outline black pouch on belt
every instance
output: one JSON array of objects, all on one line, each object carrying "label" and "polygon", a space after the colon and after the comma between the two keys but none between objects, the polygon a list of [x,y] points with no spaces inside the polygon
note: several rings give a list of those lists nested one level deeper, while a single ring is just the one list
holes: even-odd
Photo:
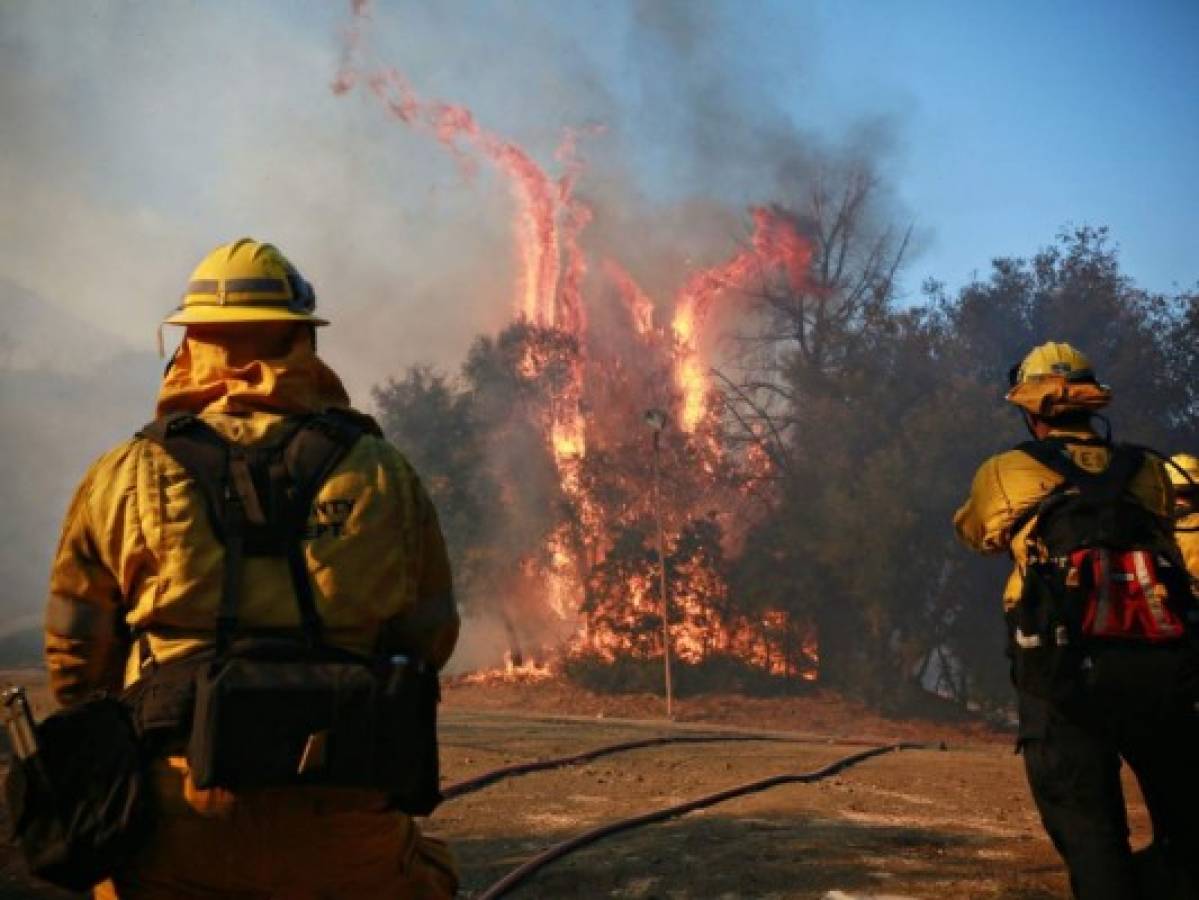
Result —
[{"label": "black pouch on belt", "polygon": [[441,801],[437,728],[437,708],[440,698],[439,680],[436,670],[427,664],[393,656],[388,663],[388,677],[377,707],[376,766],[380,782],[389,794],[393,807],[413,815],[429,815]]},{"label": "black pouch on belt", "polygon": [[201,788],[218,787],[237,788],[293,785],[309,783],[369,786],[372,780],[371,749],[374,744],[373,712],[378,681],[365,661],[335,660],[299,644],[279,642],[238,646],[197,675],[195,709],[187,755],[193,781]]},{"label": "black pouch on belt", "polygon": [[430,668],[401,658],[376,662],[324,647],[315,649],[289,642],[250,642],[236,647],[197,676],[194,720],[187,754],[191,776],[197,787],[243,788],[312,785],[376,789],[388,793],[394,806],[410,814],[427,815],[439,802],[436,731],[437,675]]},{"label": "black pouch on belt", "polygon": [[15,754],[5,784],[12,841],[18,845],[33,875],[69,890],[83,891],[108,877],[138,849],[152,826],[143,754],[127,704],[115,697],[103,696],[56,712],[32,728],[35,746],[22,748]]}]

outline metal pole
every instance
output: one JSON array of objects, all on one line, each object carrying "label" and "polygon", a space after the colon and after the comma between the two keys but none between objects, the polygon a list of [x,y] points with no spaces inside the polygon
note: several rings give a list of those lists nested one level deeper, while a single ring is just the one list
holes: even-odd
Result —
[{"label": "metal pole", "polygon": [[660,453],[660,430],[654,430],[653,435],[653,484],[654,502],[657,531],[657,547],[660,571],[660,588],[662,607],[662,615],[666,711],[667,719],[673,719],[673,699],[671,665],[671,643],[669,619],[669,603],[664,546],[664,535],[661,506],[659,457]]}]

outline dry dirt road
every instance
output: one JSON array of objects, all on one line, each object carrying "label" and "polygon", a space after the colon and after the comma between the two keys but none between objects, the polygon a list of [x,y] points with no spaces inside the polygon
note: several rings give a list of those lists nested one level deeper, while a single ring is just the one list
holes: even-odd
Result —
[{"label": "dry dirt road", "polygon": [[[906,751],[876,758],[820,783],[787,785],[607,839],[555,863],[510,895],[515,898],[843,898],[1000,898],[1030,900],[1069,896],[1061,867],[1038,822],[1024,785],[1020,761],[1004,741],[973,741],[967,736],[943,750]],[[545,847],[594,826],[774,774],[814,770],[862,747],[811,740],[785,743],[749,742],[657,746],[615,755],[583,765],[515,777],[445,803],[424,826],[452,842],[461,862],[464,898],[472,896]],[[470,709],[452,701],[443,712],[442,739],[444,780],[454,782],[500,766],[578,752],[611,743],[661,735],[750,730],[718,725],[556,715],[505,709]],[[0,898],[67,897],[38,887],[22,874],[19,862],[8,848],[0,852]],[[1145,844],[1148,826],[1138,800],[1133,803],[1134,844]]]},{"label": "dry dirt road", "polygon": [[[518,898],[823,898],[831,892],[889,898],[1055,898],[1068,896],[1064,875],[1027,796],[1019,760],[1005,745],[995,743],[906,752],[876,758],[821,783],[783,786],[605,840],[551,865],[512,895]],[[469,897],[546,846],[600,824],[774,774],[814,770],[861,747],[818,743],[720,743],[645,748],[575,767],[513,778],[443,805],[427,823],[428,830],[451,839],[462,862],[465,895]],[[692,733],[709,729],[638,722],[450,710],[445,717],[442,746],[449,781],[513,762],[571,753],[599,745],[675,732]],[[1143,814],[1136,814],[1139,844],[1145,842]]]}]

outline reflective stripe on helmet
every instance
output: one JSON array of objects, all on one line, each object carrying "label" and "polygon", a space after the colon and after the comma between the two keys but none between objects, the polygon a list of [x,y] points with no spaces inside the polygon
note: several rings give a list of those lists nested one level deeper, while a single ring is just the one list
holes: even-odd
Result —
[{"label": "reflective stripe on helmet", "polygon": [[230,323],[235,324],[272,321],[302,321],[321,326],[327,323],[316,316],[316,295],[312,286],[273,245],[244,238],[215,249],[193,271],[179,306],[166,318],[165,323],[183,325]]}]

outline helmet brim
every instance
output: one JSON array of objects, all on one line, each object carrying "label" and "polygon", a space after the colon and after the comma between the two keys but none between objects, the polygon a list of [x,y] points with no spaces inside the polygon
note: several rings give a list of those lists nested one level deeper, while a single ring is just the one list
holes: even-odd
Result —
[{"label": "helmet brim", "polygon": [[163,325],[241,324],[288,321],[302,322],[318,326],[328,325],[328,321],[311,314],[293,311],[284,307],[254,306],[227,305],[195,306],[179,309],[163,320]]}]

